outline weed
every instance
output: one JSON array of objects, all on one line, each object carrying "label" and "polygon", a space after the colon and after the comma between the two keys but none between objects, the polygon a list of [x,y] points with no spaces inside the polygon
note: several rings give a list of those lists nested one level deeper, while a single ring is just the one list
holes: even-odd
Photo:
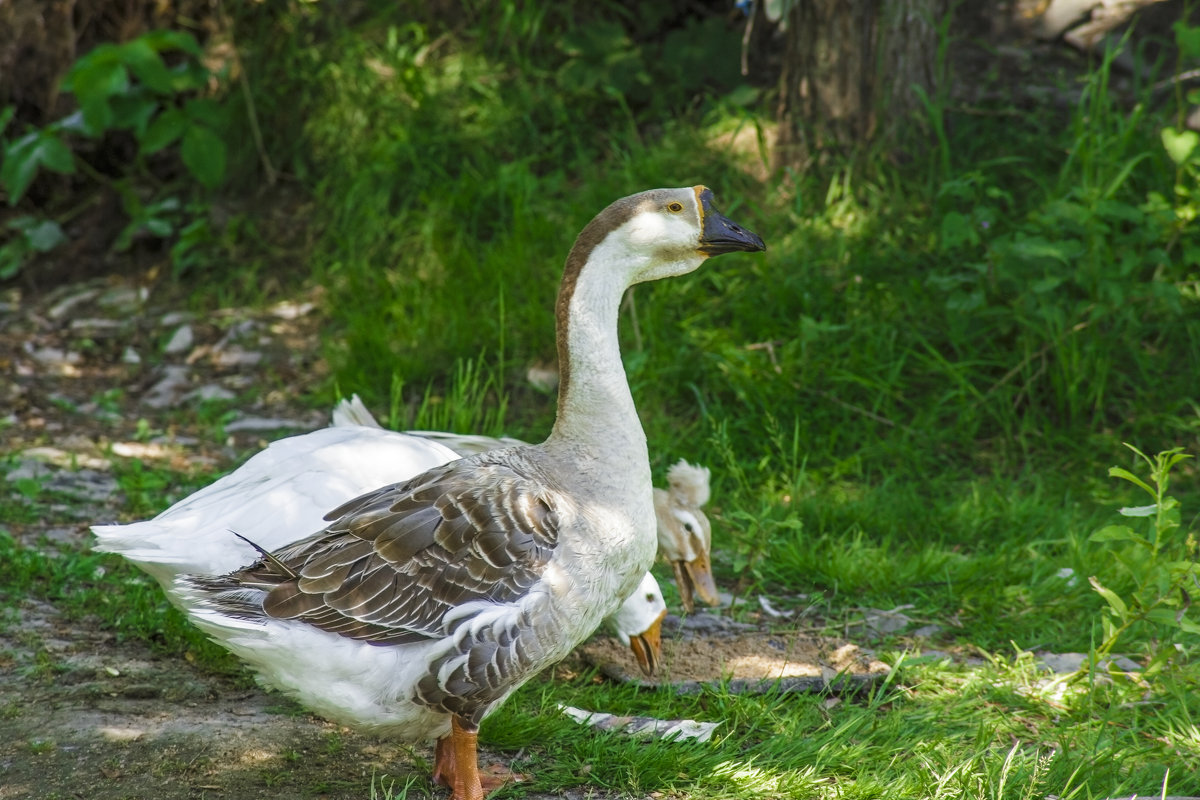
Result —
[{"label": "weed", "polygon": [[52,752],[56,749],[57,745],[54,740],[46,739],[32,739],[27,742],[28,751],[36,755],[43,754]]},{"label": "weed", "polygon": [[[1200,588],[1200,547],[1195,530],[1181,530],[1181,512],[1179,500],[1167,494],[1172,469],[1190,456],[1175,448],[1150,458],[1132,446],[1127,445],[1149,469],[1149,483],[1124,468],[1111,467],[1108,474],[1133,484],[1147,493],[1153,501],[1150,505],[1121,508],[1119,513],[1126,518],[1147,520],[1146,533],[1140,534],[1128,525],[1110,525],[1092,533],[1090,542],[1106,543],[1113,567],[1105,578],[1108,587],[1095,575],[1088,578],[1091,586],[1106,601],[1108,613],[1102,616],[1103,638],[1094,651],[1093,661],[1106,658],[1135,625],[1151,623],[1164,634],[1147,640],[1152,644],[1149,671],[1157,671],[1175,652],[1174,643],[1178,634],[1200,634],[1200,624],[1188,613],[1192,602],[1192,592]],[[1119,586],[1118,592],[1109,586]]]}]

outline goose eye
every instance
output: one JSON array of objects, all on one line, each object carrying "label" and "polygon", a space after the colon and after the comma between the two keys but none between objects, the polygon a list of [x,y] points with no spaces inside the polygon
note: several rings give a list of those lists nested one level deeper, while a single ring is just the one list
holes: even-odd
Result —
[{"label": "goose eye", "polygon": [[674,201],[667,205],[668,210],[674,213],[678,213],[682,211],[684,207],[682,203]]},{"label": "goose eye", "polygon": [[653,602],[655,599],[655,597],[653,593],[648,593],[646,596],[646,600],[649,602]]},{"label": "goose eye", "polygon": [[691,523],[684,523],[684,527],[685,531],[689,533],[693,533],[694,532],[693,527]]}]

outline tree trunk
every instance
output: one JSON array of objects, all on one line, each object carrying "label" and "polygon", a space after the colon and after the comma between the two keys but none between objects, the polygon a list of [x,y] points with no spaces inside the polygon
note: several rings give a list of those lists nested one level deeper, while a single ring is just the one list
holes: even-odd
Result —
[{"label": "tree trunk", "polygon": [[923,109],[918,88],[935,98],[938,81],[938,27],[946,11],[946,0],[791,0],[787,2],[784,61],[781,74],[778,115],[779,135],[775,156],[777,166],[803,167],[822,151],[844,151],[876,139],[892,145],[898,143],[898,132],[913,121],[915,113]]}]

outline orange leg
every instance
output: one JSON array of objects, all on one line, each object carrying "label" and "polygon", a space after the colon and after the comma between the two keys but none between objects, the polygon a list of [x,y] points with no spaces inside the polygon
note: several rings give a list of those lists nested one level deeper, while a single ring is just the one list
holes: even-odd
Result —
[{"label": "orange leg", "polygon": [[452,721],[452,731],[450,739],[451,759],[453,767],[451,800],[483,800],[485,796],[478,767],[477,740],[477,731],[474,727],[466,728],[456,716]]},{"label": "orange leg", "polygon": [[448,787],[453,787],[454,768],[453,749],[450,745],[450,737],[444,737],[437,740],[435,747],[435,760],[432,778],[435,784]]},{"label": "orange leg", "polygon": [[452,721],[451,735],[438,740],[435,746],[435,763],[432,777],[435,783],[451,788],[452,792],[450,800],[483,800],[485,794],[499,788],[509,782],[525,780],[527,776],[515,774],[508,770],[494,769],[483,775],[479,770],[477,748],[477,729],[463,725],[456,716]]}]

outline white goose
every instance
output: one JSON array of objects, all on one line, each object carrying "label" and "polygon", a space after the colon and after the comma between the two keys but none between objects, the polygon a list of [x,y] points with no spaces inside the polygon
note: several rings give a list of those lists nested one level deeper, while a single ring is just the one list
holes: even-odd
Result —
[{"label": "white goose", "polygon": [[615,202],[584,227],[568,257],[556,309],[561,376],[557,419],[547,442],[464,457],[349,501],[328,514],[327,528],[263,557],[256,565],[227,576],[181,576],[175,579],[192,619],[218,641],[254,665],[264,678],[322,714],[346,724],[411,739],[437,738],[434,779],[451,787],[453,800],[479,800],[485,795],[475,754],[479,722],[523,683],[570,652],[633,592],[654,559],[653,498],[645,441],[622,368],[616,333],[620,297],[630,284],[693,272],[709,255],[765,249],[761,239],[716,212],[707,188],[696,187],[647,191]]},{"label": "white goose", "polygon": [[[702,508],[710,498],[710,472],[707,468],[690,464],[682,459],[668,470],[668,489],[654,489],[654,503],[659,553],[673,568],[682,604],[689,614],[695,611],[694,595],[712,607],[720,604],[711,566],[711,524]],[[524,445],[523,441],[507,437],[493,437],[442,432],[414,430],[405,433],[432,441],[453,451],[463,457],[503,448]],[[356,394],[337,402],[332,413],[333,425],[354,425],[382,428]],[[650,621],[650,611],[636,594],[630,598],[631,608],[624,609],[626,625],[635,625]],[[617,631],[623,641],[631,632],[646,629],[626,627]],[[647,670],[646,661],[639,655],[639,663]],[[636,638],[633,645],[636,652],[640,646]]]}]

